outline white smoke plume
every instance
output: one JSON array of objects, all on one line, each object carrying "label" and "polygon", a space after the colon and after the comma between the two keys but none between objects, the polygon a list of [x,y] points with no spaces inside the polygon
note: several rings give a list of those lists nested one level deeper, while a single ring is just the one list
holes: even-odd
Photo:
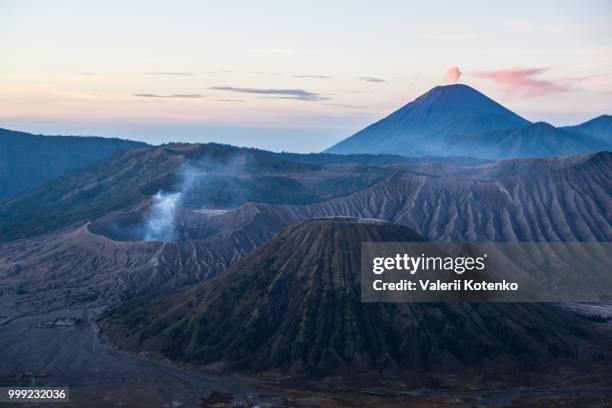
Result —
[{"label": "white smoke plume", "polygon": [[[179,211],[185,205],[194,205],[193,200],[194,192],[197,201],[205,201],[200,188],[198,193],[197,185],[201,187],[208,177],[226,177],[224,186],[231,198],[231,191],[242,191],[246,188],[245,184],[250,176],[244,172],[249,158],[241,154],[232,157],[216,159],[205,156],[196,161],[191,161],[184,164],[179,172],[180,181],[175,191],[170,192],[159,190],[155,195],[141,222],[139,235],[146,241],[175,241],[183,238],[178,221]],[[237,180],[233,180],[231,176],[235,176]]]},{"label": "white smoke plume", "polygon": [[171,241],[176,240],[177,236],[176,225],[175,221],[177,209],[182,202],[183,192],[167,193],[160,190],[153,198],[153,203],[149,209],[144,226],[144,240]]}]

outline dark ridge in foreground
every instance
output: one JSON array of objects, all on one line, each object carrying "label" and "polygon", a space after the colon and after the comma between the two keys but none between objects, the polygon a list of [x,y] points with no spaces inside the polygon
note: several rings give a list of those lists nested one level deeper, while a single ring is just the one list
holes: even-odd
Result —
[{"label": "dark ridge in foreground", "polygon": [[124,305],[108,316],[110,336],[130,349],[158,351],[173,359],[203,363],[220,363],[227,368],[252,371],[277,370],[285,374],[323,376],[377,371],[385,375],[400,375],[407,370],[452,371],[471,366],[484,366],[491,362],[503,362],[509,369],[547,366],[553,358],[589,357],[585,347],[589,333],[583,324],[557,308],[536,304],[449,303],[445,304],[365,303],[360,302],[360,246],[365,241],[423,241],[422,237],[405,227],[390,223],[362,219],[330,218],[300,222],[285,229],[270,241],[230,267],[216,278],[186,291],[171,296]]}]

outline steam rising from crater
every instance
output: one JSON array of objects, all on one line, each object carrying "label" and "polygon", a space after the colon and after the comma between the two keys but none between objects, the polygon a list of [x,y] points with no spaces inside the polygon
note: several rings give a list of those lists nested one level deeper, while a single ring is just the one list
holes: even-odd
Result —
[{"label": "steam rising from crater", "polygon": [[[213,152],[202,157],[197,160],[184,163],[178,173],[179,180],[174,191],[159,190],[154,196],[151,204],[144,214],[142,220],[134,231],[135,235],[142,237],[141,239],[149,241],[174,241],[185,238],[184,225],[180,225],[179,213],[184,206],[193,211],[195,205],[200,207],[197,211],[203,211],[205,203],[209,196],[211,204],[220,198],[227,203],[241,203],[245,198],[238,195],[248,189],[247,181],[250,177],[246,164],[251,160],[248,156],[240,153],[230,157],[224,157],[221,150],[219,157],[215,157]],[[207,186],[211,180],[221,184]]]},{"label": "steam rising from crater", "polygon": [[177,209],[182,202],[183,192],[167,193],[160,190],[153,198],[153,203],[149,209],[144,225],[144,240],[173,241],[177,239],[176,221],[175,223]]}]

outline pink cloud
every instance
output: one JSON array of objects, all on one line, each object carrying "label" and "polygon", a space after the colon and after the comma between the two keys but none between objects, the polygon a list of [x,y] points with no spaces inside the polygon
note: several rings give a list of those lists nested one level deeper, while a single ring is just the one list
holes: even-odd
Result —
[{"label": "pink cloud", "polygon": [[541,96],[568,91],[566,87],[549,81],[535,78],[547,69],[545,68],[537,68],[517,67],[514,68],[492,71],[479,72],[475,75],[481,78],[489,79],[507,88],[509,91],[523,94],[529,96]]},{"label": "pink cloud", "polygon": [[446,82],[449,83],[455,83],[458,81],[462,74],[458,67],[454,66],[449,68],[448,68],[446,72]]}]

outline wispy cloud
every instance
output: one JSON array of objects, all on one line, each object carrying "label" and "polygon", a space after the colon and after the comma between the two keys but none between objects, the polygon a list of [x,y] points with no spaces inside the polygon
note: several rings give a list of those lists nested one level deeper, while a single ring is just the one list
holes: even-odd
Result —
[{"label": "wispy cloud", "polygon": [[529,96],[541,96],[564,92],[569,90],[566,86],[554,83],[550,81],[537,78],[538,75],[546,71],[548,68],[518,67],[514,68],[490,71],[477,72],[476,76],[482,78],[491,80],[498,84],[503,86],[512,92],[520,93]]},{"label": "wispy cloud", "polygon": [[377,83],[378,83],[386,82],[386,80],[381,78],[365,76],[366,77],[359,77],[355,79],[357,79],[368,82]]},{"label": "wispy cloud", "polygon": [[206,96],[199,94],[179,94],[163,95],[148,93],[136,93],[138,94],[134,94],[131,96],[150,98],[203,98]]},{"label": "wispy cloud", "polygon": [[293,78],[305,78],[322,79],[328,79],[333,77],[326,75],[312,75],[308,74],[306,75],[294,75]]},{"label": "wispy cloud", "polygon": [[340,107],[348,109],[361,109],[361,107],[359,106],[347,104],[333,103],[329,103],[325,105],[329,106]]},{"label": "wispy cloud", "polygon": [[513,31],[521,33],[560,33],[566,31],[561,25],[544,24],[540,21],[536,23],[537,22],[526,20],[515,20],[517,21],[504,22],[503,25],[507,28]]},{"label": "wispy cloud", "polygon": [[254,71],[249,72],[252,74],[259,75],[268,75],[275,76],[282,75],[282,73],[280,72],[270,72]]},{"label": "wispy cloud", "polygon": [[152,75],[171,76],[195,76],[195,74],[194,73],[186,72],[148,72],[144,74],[147,75]]},{"label": "wispy cloud", "polygon": [[87,71],[83,71],[85,72],[80,72],[80,75],[97,75],[96,73]]},{"label": "wispy cloud", "polygon": [[232,70],[221,70],[217,71],[210,71],[206,73],[208,74],[221,74],[234,73],[234,71]]},{"label": "wispy cloud", "polygon": [[291,54],[295,51],[289,49],[281,48],[258,48],[256,49],[252,49],[248,51],[255,53],[270,54]]},{"label": "wispy cloud", "polygon": [[273,48],[257,48],[249,49],[248,52],[255,53],[276,55],[280,56],[297,55],[307,56],[308,55],[316,55],[321,54],[322,50],[308,50],[300,49],[277,48],[271,47]]},{"label": "wispy cloud", "polygon": [[362,115],[367,116],[378,115],[378,113],[372,112],[362,112],[356,111],[358,112],[352,111],[354,112],[347,112],[348,114],[353,115]]},{"label": "wispy cloud", "polygon": [[328,100],[329,98],[324,97],[317,93],[307,91],[300,89],[268,89],[246,88],[227,86],[215,86],[208,89],[214,90],[234,92],[253,94],[270,95],[276,99],[292,99],[306,101],[319,101]]},{"label": "wispy cloud", "polygon": [[471,33],[429,33],[427,34],[421,34],[416,37],[422,40],[445,41],[464,41],[474,39],[476,38],[476,35]]}]

